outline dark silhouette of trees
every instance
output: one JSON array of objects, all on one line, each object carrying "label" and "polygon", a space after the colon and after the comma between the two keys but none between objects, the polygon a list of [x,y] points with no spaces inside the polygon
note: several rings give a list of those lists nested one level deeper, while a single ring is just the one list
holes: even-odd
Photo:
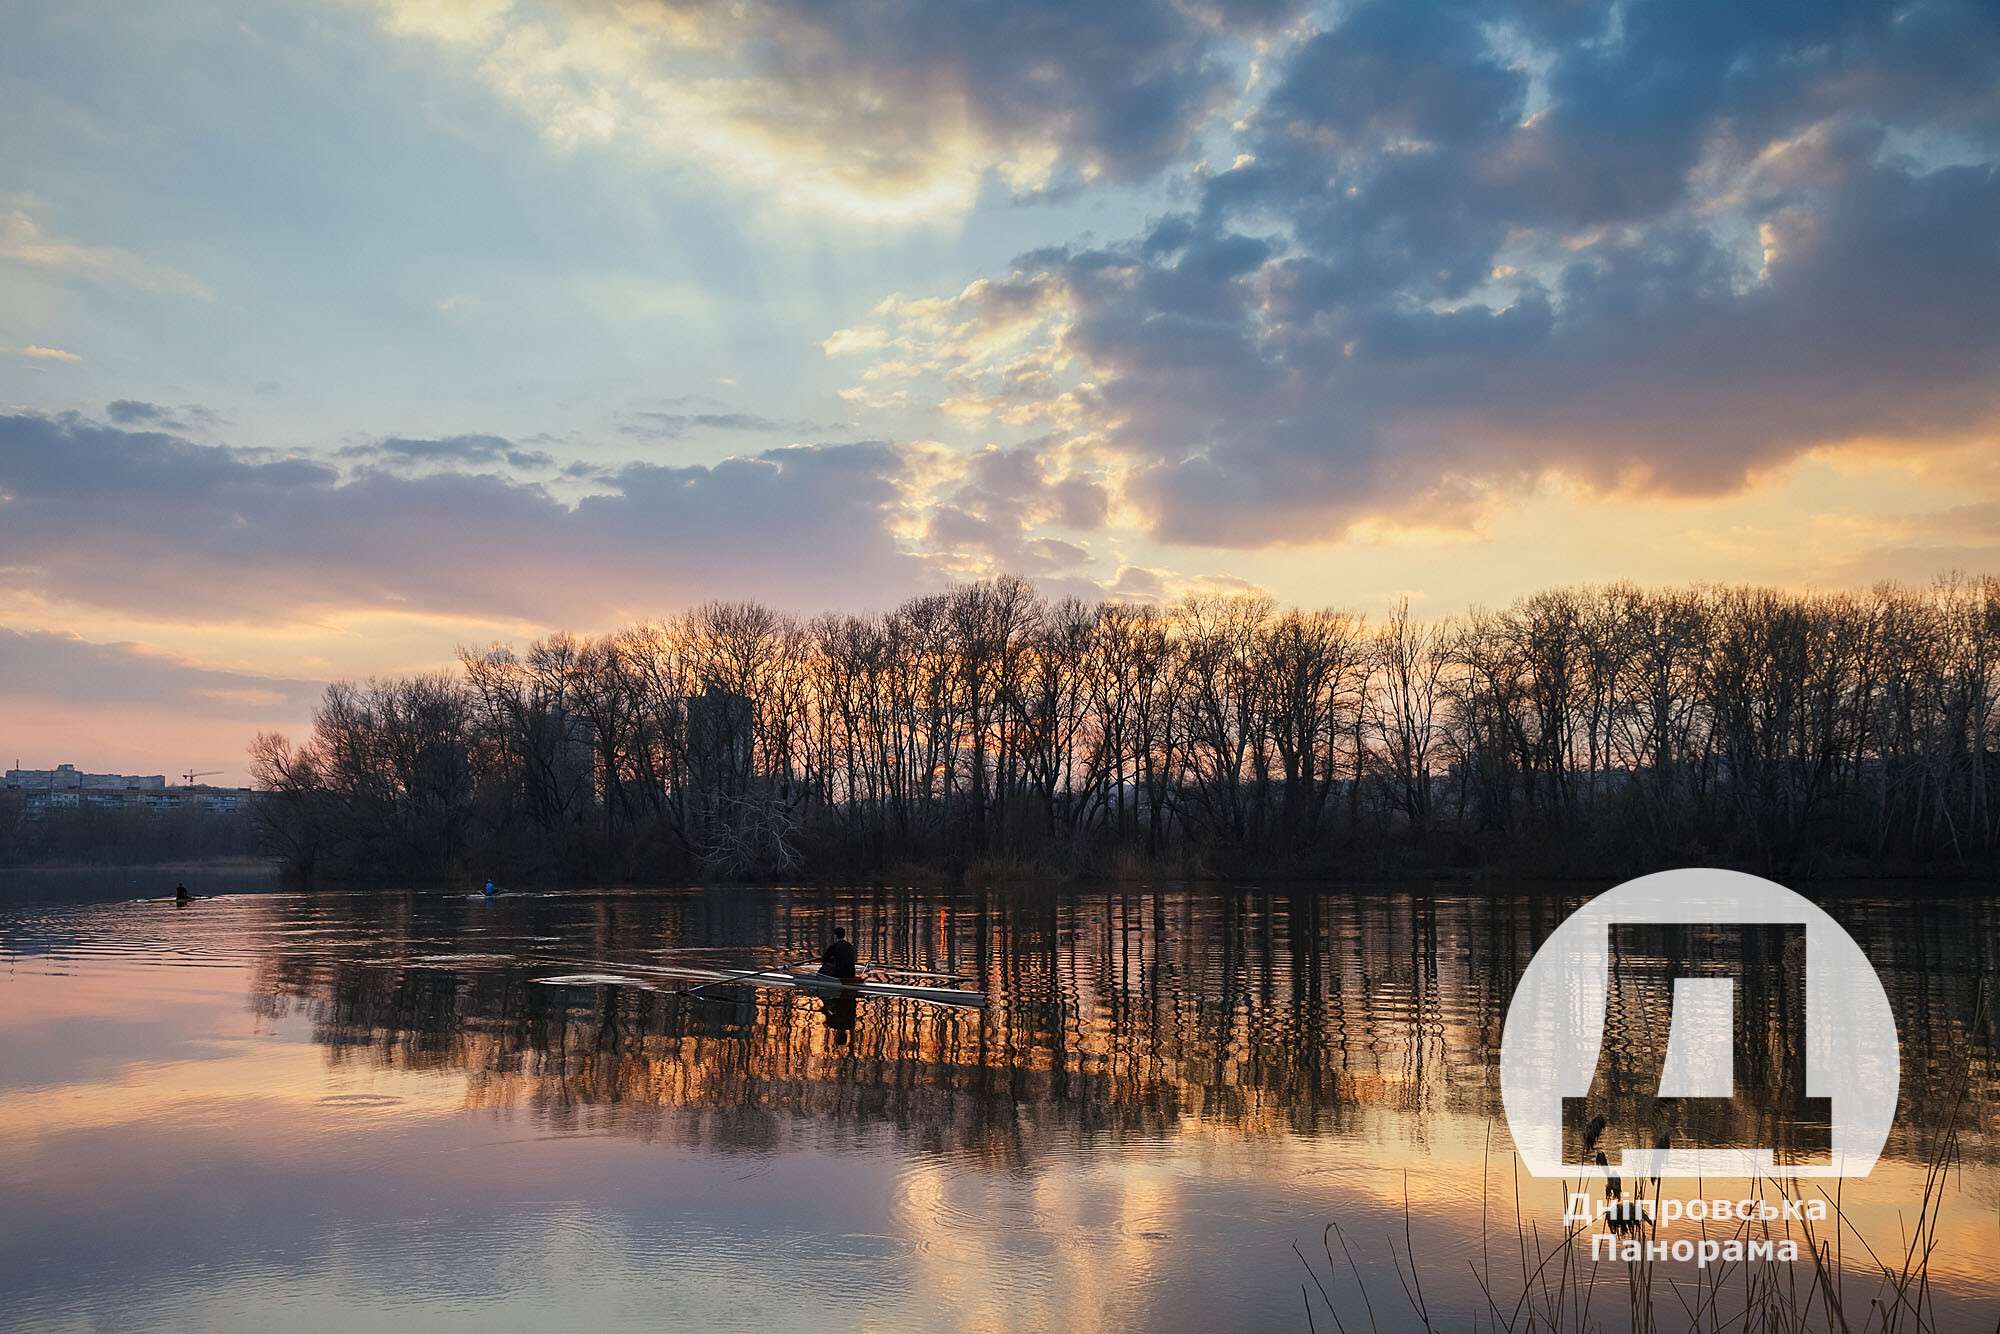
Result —
[{"label": "dark silhouette of trees", "polygon": [[1462,863],[1567,873],[1721,860],[1801,874],[1873,866],[1964,868],[1994,855],[2000,580],[1952,577],[1921,590],[1885,585],[1865,594],[1796,594],[1751,588],[1567,587],[1429,622],[1402,605],[1376,626],[1349,612],[1281,610],[1265,598],[1193,597],[1168,607],[1044,600],[1024,580],[1004,578],[919,597],[879,617],[827,614],[806,622],[754,604],[713,604],[594,640],[556,634],[528,646],[462,653],[459,673],[331,686],[305,741],[260,737],[252,755],[270,847],[303,876],[555,876],[840,874],[1007,865],[1090,874],[1154,865],[1180,872],[1370,873]]},{"label": "dark silhouette of trees", "polygon": [[0,867],[33,866],[142,866],[150,864],[257,858],[264,854],[264,832],[249,810],[213,811],[190,806],[160,812],[141,805],[106,807],[90,804],[34,812],[20,790],[0,790]]}]

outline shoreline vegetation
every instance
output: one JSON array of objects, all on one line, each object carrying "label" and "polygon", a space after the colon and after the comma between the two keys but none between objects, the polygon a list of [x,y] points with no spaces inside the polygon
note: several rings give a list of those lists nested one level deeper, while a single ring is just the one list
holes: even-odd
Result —
[{"label": "shoreline vegetation", "polygon": [[1366,880],[1487,875],[1559,880],[1709,863],[1792,877],[1967,876],[1993,868],[1999,844],[2000,579],[1947,576],[1922,589],[1885,584],[1865,593],[1798,594],[1739,586],[1556,588],[1513,603],[1425,621],[1404,604],[1380,621],[1337,610],[1285,610],[1263,597],[1194,596],[1167,607],[1044,599],[1024,580],[1007,576],[913,599],[882,615],[794,617],[754,604],[714,604],[594,639],[557,633],[527,646],[462,650],[458,670],[329,686],[306,738],[260,735],[250,756],[266,848],[296,882],[597,883],[686,880],[1287,879]]},{"label": "shoreline vegetation", "polygon": [[[1467,1260],[1487,1311],[1473,1322],[1511,1331],[1684,1330],[1691,1334],[1790,1334],[1820,1327],[1873,1334],[1928,1334],[1948,1327],[1931,1270],[1941,1251],[1943,1210],[1964,1162],[1961,1130],[1976,1075],[1972,1051],[1962,1047],[1941,1056],[1950,1072],[1944,1119],[1924,1132],[1923,1188],[1912,1220],[1898,1216],[1899,1234],[1868,1233],[1843,1207],[1842,1194],[1813,1180],[1763,1177],[1747,1181],[1744,1199],[1780,1208],[1781,1226],[1737,1214],[1734,1224],[1700,1222],[1674,1238],[1676,1267],[1663,1268],[1662,1204],[1671,1202],[1660,1178],[1632,1180],[1626,1197],[1616,1182],[1560,1179],[1555,1194],[1564,1206],[1561,1230],[1548,1236],[1525,1218],[1518,1158],[1509,1153],[1504,1176],[1512,1198],[1493,1193],[1492,1125],[1482,1155],[1479,1262]],[[1324,1268],[1295,1242],[1292,1247],[1308,1277],[1299,1289],[1310,1332],[1324,1315],[1336,1330],[1377,1327],[1369,1284],[1338,1221],[1331,1221],[1319,1237]],[[1438,1328],[1424,1294],[1423,1271],[1432,1267],[1416,1243],[1406,1181],[1400,1254],[1393,1236],[1386,1240],[1408,1317],[1427,1330]],[[1567,1203],[1578,1193],[1593,1197],[1592,1221],[1573,1225]],[[1788,1242],[1791,1259],[1768,1263],[1734,1257]],[[1984,1031],[1989,1013],[1983,997],[1971,1014],[1970,1031]],[[1636,1259],[1598,1260],[1614,1238]],[[1683,1257],[1704,1247],[1700,1266],[1689,1276]],[[1398,1311],[1394,1293],[1378,1282],[1385,1310]],[[1723,1183],[1702,1182],[1686,1199],[1693,1202]],[[1505,1217],[1512,1208],[1513,1237],[1506,1236]],[[1731,1258],[1710,1265],[1718,1251]]]},{"label": "shoreline vegetation", "polygon": [[61,873],[82,873],[197,870],[214,873],[235,872],[266,872],[274,875],[282,870],[282,864],[274,859],[254,854],[224,854],[100,861],[69,859],[51,859],[0,863],[0,875],[36,872]]},{"label": "shoreline vegetation", "polygon": [[0,792],[0,869],[132,869],[270,862],[263,848],[267,835],[259,821],[247,811],[223,813],[198,810],[153,811],[85,807],[29,815],[19,791]]}]

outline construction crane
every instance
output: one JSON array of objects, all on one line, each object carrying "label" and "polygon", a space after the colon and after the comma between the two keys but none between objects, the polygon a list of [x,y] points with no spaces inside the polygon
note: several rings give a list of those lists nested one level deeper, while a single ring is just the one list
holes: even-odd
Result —
[{"label": "construction crane", "polygon": [[198,779],[219,774],[223,771],[186,771],[181,776],[187,785],[192,786]]}]

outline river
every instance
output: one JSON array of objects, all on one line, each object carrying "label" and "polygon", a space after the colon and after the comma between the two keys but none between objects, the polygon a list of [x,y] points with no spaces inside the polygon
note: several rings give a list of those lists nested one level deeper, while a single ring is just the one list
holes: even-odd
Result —
[{"label": "river", "polygon": [[[1500,1105],[1497,1050],[1508,997],[1537,944],[1598,885],[1341,889],[1258,885],[960,890],[717,888],[460,895],[415,892],[217,893],[183,906],[47,884],[0,904],[0,1328],[933,1330],[1309,1328],[1413,1329],[1505,1328],[1561,1225],[1564,1183],[1518,1172]],[[1904,1053],[1900,1111],[1881,1165],[1838,1193],[1847,1225],[1825,1224],[1864,1312],[1870,1255],[1899,1268],[1941,1137],[1956,1133],[1919,1308],[1934,1329],[1993,1330],[2000,1319],[2000,1129],[1992,1011],[2000,901],[1877,883],[1821,899],[1875,963],[1895,1012]],[[661,967],[741,968],[814,956],[836,922],[853,930],[862,958],[967,974],[987,993],[979,1007],[726,986],[690,994]],[[1630,1326],[1627,1268],[1567,1263],[1578,1325]],[[1686,1291],[1769,1281],[1770,1263],[1723,1270],[1659,1264],[1661,1328],[1687,1327]]]}]

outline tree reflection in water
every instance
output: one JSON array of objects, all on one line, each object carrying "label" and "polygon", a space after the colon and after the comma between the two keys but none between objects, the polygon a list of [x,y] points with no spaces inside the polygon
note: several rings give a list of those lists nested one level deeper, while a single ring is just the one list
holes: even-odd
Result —
[{"label": "tree reflection in water", "polygon": [[[375,894],[270,899],[252,952],[259,1001],[273,1016],[306,1012],[332,1061],[462,1073],[471,1107],[528,1111],[555,1130],[683,1138],[718,1148],[763,1146],[781,1117],[888,1129],[904,1141],[1019,1165],[1045,1146],[1108,1137],[1161,1137],[1200,1123],[1247,1135],[1289,1133],[1373,1140],[1393,1159],[1449,1127],[1499,1120],[1497,1049],[1506,1001],[1535,946],[1583,896],[1116,888],[943,893],[799,889],[592,893],[509,898],[490,905],[431,895]],[[1992,1161],[1994,1034],[1972,1022],[2000,948],[1993,902],[1833,900],[1829,903],[1880,969],[1904,1042],[1904,1103],[1888,1153],[1918,1161],[1958,1071],[1973,1062],[1973,1104],[1961,1120],[1967,1157]],[[989,992],[983,1010],[731,986],[689,996],[643,966],[680,962],[727,969],[814,955],[837,921],[854,931],[864,959],[966,972]],[[1754,1095],[1720,1110],[1711,1132],[1786,1148],[1791,1123]],[[1666,1012],[1614,1015],[1607,1032],[1612,1055],[1650,1051]],[[625,983],[551,986],[537,979],[623,969]],[[1642,973],[1676,961],[1636,957],[1620,964]]]}]

